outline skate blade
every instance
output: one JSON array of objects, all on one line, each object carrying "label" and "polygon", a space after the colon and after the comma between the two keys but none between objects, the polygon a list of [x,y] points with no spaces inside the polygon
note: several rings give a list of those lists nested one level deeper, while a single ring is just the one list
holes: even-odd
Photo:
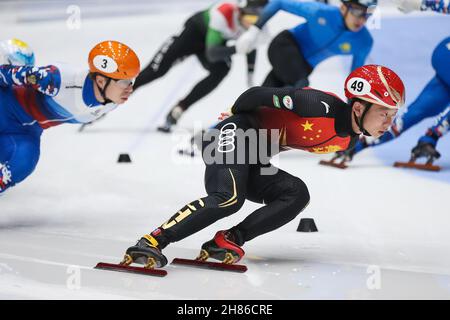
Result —
[{"label": "skate blade", "polygon": [[154,269],[157,265],[156,261],[153,257],[149,257],[147,260],[147,262],[144,267],[144,268],[149,269]]},{"label": "skate blade", "polygon": [[179,155],[189,156],[191,157],[195,157],[196,155],[197,154],[193,151],[191,151],[183,149],[179,149],[178,152]]},{"label": "skate blade", "polygon": [[200,261],[206,261],[209,257],[209,253],[205,250],[202,249],[199,255],[195,260]]},{"label": "skate blade", "polygon": [[157,127],[157,131],[159,132],[166,133],[171,133],[172,131],[172,129],[171,128],[161,127]]},{"label": "skate blade", "polygon": [[167,271],[158,269],[150,269],[143,267],[136,267],[127,265],[106,263],[100,262],[93,268],[102,270],[113,271],[130,273],[139,274],[153,276],[164,277],[167,275]]},{"label": "skate blade", "polygon": [[120,265],[127,266],[129,266],[133,261],[132,257],[130,255],[126,254],[123,259],[120,263]]},{"label": "skate blade", "polygon": [[196,260],[177,258],[176,258],[171,262],[176,265],[181,265],[200,268],[212,270],[225,271],[237,272],[242,273],[247,271],[247,267],[244,265],[228,264],[217,262],[212,262]]},{"label": "skate blade", "polygon": [[342,163],[337,163],[331,160],[330,161],[322,160],[319,163],[319,164],[327,166],[336,167],[334,168],[344,169],[348,168],[348,166],[341,162]]},{"label": "skate blade", "polygon": [[430,164],[419,164],[412,162],[395,162],[394,165],[394,167],[405,168],[410,168],[415,169],[428,171],[432,171],[436,172],[441,170],[441,167]]},{"label": "skate blade", "polygon": [[222,262],[225,264],[232,264],[236,262],[237,262],[237,258],[236,260],[235,258],[231,253],[227,252],[225,256],[225,257]]}]

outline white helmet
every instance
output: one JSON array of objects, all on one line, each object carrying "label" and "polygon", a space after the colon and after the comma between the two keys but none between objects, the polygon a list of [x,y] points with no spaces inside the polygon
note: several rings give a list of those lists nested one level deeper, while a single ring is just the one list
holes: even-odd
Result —
[{"label": "white helmet", "polygon": [[23,66],[24,65],[34,65],[35,61],[34,54],[32,50],[28,45],[28,44],[18,39],[9,39],[11,40],[0,41],[0,64],[7,64]]}]

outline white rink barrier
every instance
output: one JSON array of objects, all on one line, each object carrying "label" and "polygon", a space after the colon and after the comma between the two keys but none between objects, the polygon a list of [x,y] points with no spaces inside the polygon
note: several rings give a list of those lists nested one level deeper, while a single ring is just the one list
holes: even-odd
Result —
[{"label": "white rink barrier", "polygon": [[[67,14],[74,10],[79,12],[83,19],[93,19],[105,17],[156,14],[166,12],[193,12],[197,10],[201,10],[219,0],[130,0],[124,1],[120,0],[14,0],[0,0],[0,20],[3,23],[20,23],[35,22],[53,20],[62,20],[67,19]],[[379,0],[380,7],[386,8],[388,7],[393,8],[393,0]],[[340,0],[329,0],[329,4],[340,5]]]},{"label": "white rink barrier", "polygon": [[24,0],[20,1],[0,0],[0,19],[2,23],[6,22],[11,23],[20,23],[35,22],[53,20],[62,20],[67,19],[68,10],[79,10],[83,19],[92,19],[117,16],[126,16],[150,14],[156,14],[164,12],[192,12],[203,9],[215,1],[207,0],[128,0],[126,1],[112,0]]}]

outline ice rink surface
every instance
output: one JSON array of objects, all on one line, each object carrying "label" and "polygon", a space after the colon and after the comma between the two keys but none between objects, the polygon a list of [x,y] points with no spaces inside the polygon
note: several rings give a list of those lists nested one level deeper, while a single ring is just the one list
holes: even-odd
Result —
[{"label": "ice rink surface", "polygon": [[[230,73],[217,90],[191,108],[182,119],[174,135],[165,135],[154,131],[167,112],[205,73],[193,57],[178,65],[164,78],[137,91],[127,103],[81,133],[76,125],[64,125],[47,130],[42,137],[41,158],[37,169],[27,180],[0,197],[0,299],[364,299],[450,299],[450,210],[446,200],[450,193],[450,136],[443,137],[437,146],[443,157],[436,163],[444,167],[441,173],[426,173],[392,168],[393,161],[408,159],[410,150],[433,120],[424,121],[395,141],[359,154],[348,169],[343,171],[318,165],[318,160],[330,158],[297,151],[289,151],[274,159],[274,163],[305,181],[311,193],[311,203],[294,222],[245,244],[247,272],[242,275],[167,265],[168,277],[158,278],[96,270],[92,267],[99,261],[118,263],[127,247],[165,221],[188,202],[205,195],[201,160],[181,157],[176,151],[193,129],[208,126],[246,89],[245,58],[236,56]],[[82,19],[81,29],[70,30],[64,20],[21,22],[11,21],[0,28],[0,39],[15,37],[25,40],[34,48],[38,65],[44,65],[62,61],[85,67],[89,49],[100,40],[112,39],[124,42],[136,50],[145,66],[165,39],[181,30],[182,23],[193,11],[178,12]],[[368,62],[384,64],[396,70],[406,82],[408,105],[433,75],[430,60],[432,49],[450,31],[450,18],[434,14],[403,15],[392,9],[385,9],[373,24],[374,48]],[[249,202],[239,212],[164,250],[170,262],[174,257],[192,258],[196,256],[201,244],[212,237],[216,231],[235,225],[258,206]],[[343,95],[343,82],[349,70],[350,58],[332,58],[319,65],[311,77],[311,86]],[[272,36],[302,20],[280,12],[268,25]],[[269,69],[266,53],[267,46],[262,46],[257,59],[256,83],[260,84]],[[301,217],[313,217],[320,231],[316,233],[295,232]],[[133,163],[117,164],[117,156],[123,152],[130,153]]]}]

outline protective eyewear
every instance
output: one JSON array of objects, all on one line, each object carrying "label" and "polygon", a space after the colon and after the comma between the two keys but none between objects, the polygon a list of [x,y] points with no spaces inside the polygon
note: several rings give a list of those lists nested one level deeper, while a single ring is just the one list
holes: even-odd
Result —
[{"label": "protective eyewear", "polygon": [[257,21],[259,17],[258,15],[250,14],[246,14],[242,16],[242,21],[252,25],[254,25]]},{"label": "protective eyewear", "polygon": [[118,80],[114,79],[110,79],[113,80],[121,89],[125,89],[129,87],[129,86],[133,86],[135,79],[127,80],[129,79],[122,79]]},{"label": "protective eyewear", "polygon": [[376,6],[370,6],[366,8],[366,7],[357,6],[347,5],[347,7],[350,13],[357,18],[362,18],[367,19],[372,15],[376,8]]}]

